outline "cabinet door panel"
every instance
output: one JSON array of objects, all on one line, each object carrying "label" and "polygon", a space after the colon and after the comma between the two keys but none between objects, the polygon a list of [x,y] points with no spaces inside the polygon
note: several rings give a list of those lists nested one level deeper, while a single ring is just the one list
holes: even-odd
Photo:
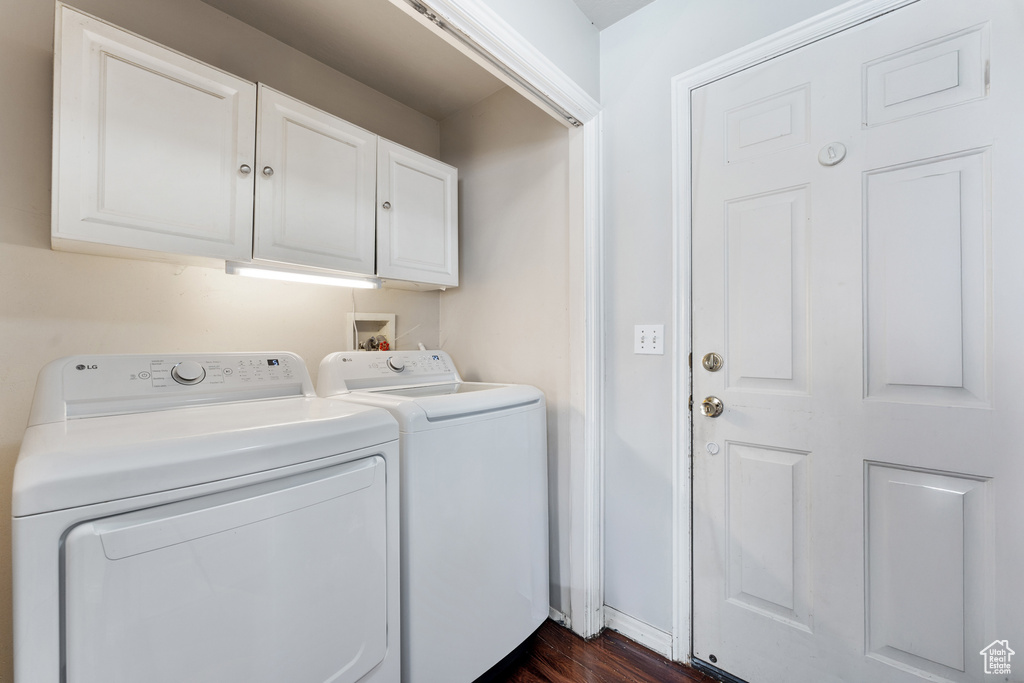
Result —
[{"label": "cabinet door panel", "polygon": [[228,259],[248,258],[251,251],[253,174],[240,171],[241,166],[254,164],[255,85],[62,6],[58,15],[55,106],[53,246],[73,250],[82,242],[153,251]]},{"label": "cabinet door panel", "polygon": [[457,169],[381,138],[378,145],[377,255],[379,277],[446,286],[458,286],[458,248]]},{"label": "cabinet door panel", "polygon": [[374,273],[374,218],[376,149],[377,135],[260,85],[259,110],[257,201],[254,258],[368,274]]}]

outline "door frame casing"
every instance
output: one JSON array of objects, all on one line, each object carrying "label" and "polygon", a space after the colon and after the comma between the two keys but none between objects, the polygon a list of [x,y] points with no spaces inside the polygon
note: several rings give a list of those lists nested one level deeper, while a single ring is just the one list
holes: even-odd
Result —
[{"label": "door frame casing", "polygon": [[569,566],[562,578],[569,586],[569,605],[562,605],[564,613],[551,608],[550,617],[587,639],[599,633],[605,626],[604,602],[603,419],[604,354],[603,347],[603,272],[601,144],[601,105],[482,0],[391,0],[389,1],[569,128],[569,206],[568,219],[569,255],[569,459]]},{"label": "door frame casing", "polygon": [[673,477],[673,549],[672,658],[683,663],[691,661],[693,636],[692,591],[692,447],[691,410],[692,372],[687,359],[693,351],[691,322],[692,296],[690,275],[692,223],[691,179],[691,91],[918,1],[914,0],[852,0],[674,77],[671,82],[672,122],[673,263],[672,270],[673,314],[671,340],[673,359],[672,393],[673,403],[672,447]]}]

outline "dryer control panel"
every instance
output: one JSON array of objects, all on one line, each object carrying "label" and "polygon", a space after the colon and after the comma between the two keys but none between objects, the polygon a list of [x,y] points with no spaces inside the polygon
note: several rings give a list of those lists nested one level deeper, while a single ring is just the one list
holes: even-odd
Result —
[{"label": "dryer control panel", "polygon": [[328,355],[321,363],[318,376],[319,392],[323,397],[354,390],[438,383],[449,383],[462,381],[449,355],[440,349],[423,351],[341,352]]},{"label": "dryer control panel", "polygon": [[284,352],[267,353],[90,355],[64,358],[50,363],[41,371],[29,424],[36,424],[76,418],[150,411],[214,403],[253,400],[291,396],[315,396],[313,386],[303,360],[295,354]]}]

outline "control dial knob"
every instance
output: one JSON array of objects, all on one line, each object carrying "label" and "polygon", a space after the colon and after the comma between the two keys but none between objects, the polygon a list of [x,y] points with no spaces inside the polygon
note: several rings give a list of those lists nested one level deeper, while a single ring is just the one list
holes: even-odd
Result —
[{"label": "control dial knob", "polygon": [[402,359],[394,357],[388,357],[387,364],[390,369],[395,372],[402,372],[405,368],[405,363]]},{"label": "control dial knob", "polygon": [[206,374],[205,370],[202,365],[193,361],[184,361],[177,364],[172,368],[171,373],[172,378],[180,384],[189,385],[199,384],[205,378]]}]

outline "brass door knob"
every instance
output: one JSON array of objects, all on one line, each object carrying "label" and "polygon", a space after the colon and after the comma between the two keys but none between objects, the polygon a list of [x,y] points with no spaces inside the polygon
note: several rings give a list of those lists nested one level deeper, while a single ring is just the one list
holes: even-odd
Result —
[{"label": "brass door knob", "polygon": [[701,407],[701,411],[704,416],[714,418],[720,416],[724,410],[724,403],[718,398],[713,396],[709,396],[702,401]]}]

